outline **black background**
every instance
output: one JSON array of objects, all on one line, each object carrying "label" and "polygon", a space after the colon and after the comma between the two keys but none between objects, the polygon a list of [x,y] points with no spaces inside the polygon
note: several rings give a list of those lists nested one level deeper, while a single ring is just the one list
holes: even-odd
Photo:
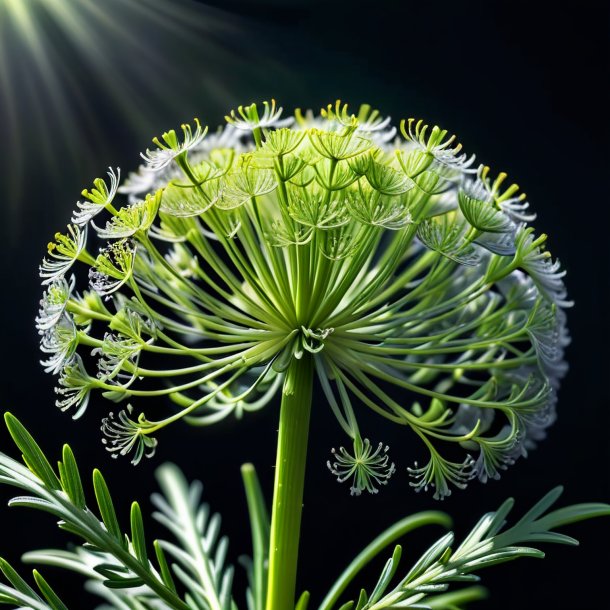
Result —
[{"label": "black background", "polygon": [[[156,457],[134,469],[125,461],[111,461],[99,441],[99,421],[109,406],[96,397],[84,418],[76,423],[53,407],[53,381],[41,371],[34,323],[40,291],[36,268],[53,233],[65,225],[81,189],[110,164],[134,168],[150,137],[195,114],[215,126],[232,105],[273,97],[289,111],[296,106],[317,108],[340,97],[354,105],[367,101],[396,119],[415,115],[440,124],[457,133],[468,151],[521,184],[538,215],[536,228],[549,234],[549,247],[567,269],[567,285],[576,305],[568,314],[573,343],[567,353],[571,369],[560,394],[559,419],[540,448],[509,470],[498,483],[476,484],[439,504],[410,490],[405,470],[413,458],[412,437],[370,418],[366,434],[389,443],[400,470],[378,496],[350,498],[347,485],[339,486],[325,468],[331,446],[345,442],[323,399],[315,399],[305,498],[300,586],[313,592],[313,608],[339,571],[368,540],[402,516],[422,509],[441,508],[454,516],[456,531],[463,534],[484,511],[495,508],[506,496],[514,496],[523,510],[557,483],[567,486],[562,502],[610,501],[608,434],[608,179],[607,12],[603,3],[439,2],[248,2],[244,0],[212,3],[222,7],[221,17],[236,26],[228,33],[209,34],[232,60],[216,67],[213,57],[201,57],[201,74],[213,71],[227,93],[226,105],[206,94],[197,73],[182,74],[179,60],[174,69],[182,86],[184,113],[176,114],[175,90],[149,101],[160,121],[136,139],[126,123],[106,107],[103,96],[90,95],[91,108],[107,138],[83,155],[78,166],[48,172],[42,165],[27,164],[16,214],[3,224],[4,260],[2,266],[2,382],[0,404],[20,417],[50,454],[58,456],[63,441],[71,443],[84,471],[99,465],[106,474],[126,525],[129,500],[139,498],[147,509],[155,465],[173,459],[191,476],[204,480],[207,500],[223,515],[234,558],[250,549],[238,468],[243,461],[255,461],[267,493],[272,487],[277,405],[245,421],[199,430],[177,425],[162,434]],[[608,520],[574,525],[567,532],[581,539],[581,548],[548,547],[545,561],[524,560],[489,570],[482,577],[492,596],[472,608],[547,608],[583,610],[602,607],[607,575]],[[2,509],[0,551],[15,562],[22,551],[66,543],[49,518],[17,509]],[[81,597],[78,583],[49,567],[42,571],[76,609],[94,607],[91,599]],[[405,544],[407,561],[441,532],[429,529]],[[11,150],[3,147],[2,180],[12,172]],[[0,432],[1,449],[16,455],[4,430]],[[58,156],[70,134],[56,133]],[[36,150],[35,134],[26,134],[25,149]]]}]

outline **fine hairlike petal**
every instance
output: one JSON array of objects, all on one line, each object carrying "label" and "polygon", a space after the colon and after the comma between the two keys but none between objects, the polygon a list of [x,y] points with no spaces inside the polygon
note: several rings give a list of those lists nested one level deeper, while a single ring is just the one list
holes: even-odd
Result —
[{"label": "fine hairlike petal", "polygon": [[521,226],[516,237],[517,253],[519,257],[521,268],[526,271],[549,301],[560,307],[570,307],[573,303],[567,299],[567,290],[563,281],[566,271],[562,270],[558,260],[552,261],[550,253],[539,246],[531,228]]},{"label": "fine hairlike petal", "polygon": [[48,244],[48,258],[44,258],[40,267],[40,275],[43,285],[47,285],[64,277],[83,251],[85,247],[87,236],[87,227],[81,228],[77,225],[68,225],[68,230],[67,234],[56,233],[55,237],[55,241]]},{"label": "fine hairlike petal", "polygon": [[292,118],[280,119],[283,111],[282,107],[276,107],[275,99],[270,102],[263,102],[263,111],[260,115],[256,104],[252,104],[248,106],[239,106],[237,111],[233,110],[225,118],[228,124],[236,129],[250,131],[259,128],[268,128],[272,127],[279,128],[290,125],[295,120]]},{"label": "fine hairlike petal", "polygon": [[48,284],[41,300],[39,312],[36,318],[36,326],[40,334],[49,330],[59,322],[63,315],[75,285],[76,278],[73,274],[68,282],[64,277],[60,277]]},{"label": "fine hairlike petal", "polygon": [[206,135],[208,129],[202,127],[198,119],[195,119],[195,131],[188,123],[181,126],[183,133],[183,138],[180,142],[175,131],[171,130],[162,134],[161,139],[154,137],[153,142],[159,147],[155,150],[147,149],[146,153],[140,153],[146,164],[146,168],[156,172],[166,167],[176,158],[186,153],[197,146],[203,139]]},{"label": "fine hairlike petal", "polygon": [[73,419],[77,419],[83,415],[87,408],[89,402],[91,390],[93,389],[95,380],[87,372],[81,357],[77,353],[72,359],[65,363],[59,377],[58,386],[54,389],[58,397],[55,404],[61,411],[74,410]]},{"label": "fine hairlike petal", "polygon": [[389,479],[396,470],[394,463],[389,461],[388,451],[389,447],[380,442],[377,447],[373,447],[368,439],[357,438],[354,442],[354,454],[352,455],[341,446],[337,452],[333,447],[333,461],[328,461],[327,465],[332,474],[336,476],[339,482],[344,482],[351,479],[352,483],[350,490],[351,495],[360,495],[365,490],[373,494],[378,493],[378,486],[387,484]]},{"label": "fine hairlike petal", "polygon": [[75,352],[79,342],[77,329],[71,316],[65,313],[63,313],[59,321],[43,333],[40,344],[40,348],[43,353],[49,354],[49,357],[41,362],[46,373],[58,374],[67,362],[71,360]]},{"label": "fine hairlike petal", "polygon": [[100,178],[94,180],[94,187],[91,191],[85,190],[81,193],[88,200],[83,202],[77,202],[77,209],[73,214],[71,220],[75,225],[85,225],[95,216],[110,206],[116,195],[120,180],[120,167],[115,170],[108,168],[109,186]]},{"label": "fine hairlike petal", "polygon": [[455,136],[447,137],[448,132],[436,126],[430,127],[421,120],[410,119],[401,123],[401,130],[405,138],[411,142],[417,147],[433,156],[437,162],[450,168],[458,170],[462,172],[469,173],[476,172],[476,170],[470,168],[475,159],[473,154],[470,158],[466,153],[461,153],[462,145],[456,142]]},{"label": "fine hairlike petal", "polygon": [[121,410],[116,418],[112,412],[103,420],[101,429],[104,435],[103,442],[113,458],[133,453],[131,463],[136,466],[143,457],[152,457],[156,450],[157,443],[156,439],[147,436],[145,430],[146,420],[140,417],[136,423],[128,417],[134,409],[130,404],[126,410]]}]

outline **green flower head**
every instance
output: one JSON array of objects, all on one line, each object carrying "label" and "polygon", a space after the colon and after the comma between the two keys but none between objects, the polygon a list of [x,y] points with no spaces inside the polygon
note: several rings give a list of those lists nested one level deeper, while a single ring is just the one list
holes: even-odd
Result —
[{"label": "green flower head", "polygon": [[[375,492],[395,470],[385,445],[371,445],[359,431],[358,414],[366,408],[406,429],[415,446],[406,450],[410,472],[414,489],[432,488],[439,499],[476,477],[486,482],[536,445],[554,419],[557,388],[566,368],[562,354],[568,342],[564,310],[568,305],[561,268],[545,249],[546,235],[535,236],[525,195],[462,152],[461,145],[443,129],[413,120],[402,121],[398,129],[365,104],[354,114],[338,101],[316,116],[310,110],[285,119],[275,102],[241,107],[227,114],[227,126],[208,136],[199,122],[182,126],[182,140],[173,129],[152,141],[159,147],[142,155],[146,164],[120,184],[120,171],[110,169],[108,186],[99,178],[75,211],[67,235],[59,234],[40,270],[46,288],[38,320],[47,371],[59,375],[58,406],[81,416],[92,393],[132,405],[102,425],[112,455],[134,453],[133,462],[154,451],[156,432],[179,419],[200,426],[259,410],[275,400],[289,364],[306,358],[313,363],[324,400],[355,447],[353,458],[342,448],[328,467],[341,480],[352,480],[352,493]],[[68,274],[84,279],[88,267],[89,288],[77,294]],[[168,397],[167,405],[142,398]]]}]

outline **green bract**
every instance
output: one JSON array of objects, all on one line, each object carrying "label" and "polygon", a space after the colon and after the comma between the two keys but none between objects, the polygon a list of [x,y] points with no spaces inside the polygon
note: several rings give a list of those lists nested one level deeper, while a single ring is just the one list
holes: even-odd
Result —
[{"label": "green bract", "polygon": [[[84,191],[66,235],[58,235],[40,269],[45,291],[38,320],[47,370],[59,375],[58,406],[81,416],[92,392],[99,391],[112,401],[130,403],[116,416],[105,419],[102,427],[113,455],[132,453],[134,463],[154,449],[156,431],[179,419],[201,426],[263,408],[278,394],[290,363],[311,358],[325,399],[356,450],[355,457],[342,448],[330,469],[342,480],[352,478],[352,492],[377,491],[373,482],[386,482],[395,467],[381,447],[375,452],[358,427],[358,412],[366,407],[415,434],[429,453],[426,463],[408,468],[416,490],[433,487],[440,498],[476,477],[485,482],[532,448],[555,418],[556,391],[565,369],[563,350],[568,341],[563,310],[568,304],[559,266],[544,248],[546,236],[533,234],[527,201],[515,185],[505,187],[505,173],[492,178],[487,167],[476,168],[447,131],[411,120],[400,123],[401,138],[388,120],[364,105],[355,116],[338,102],[315,116],[310,111],[285,120],[275,103],[242,107],[227,116],[228,126],[209,136],[199,123],[182,127],[183,139],[172,130],[154,141],[160,148],[141,155],[147,163],[120,185],[120,171],[109,170],[109,186],[97,178],[91,191]],[[164,416],[140,398],[167,396],[169,412]],[[88,266],[89,288],[77,294],[80,269]]]}]

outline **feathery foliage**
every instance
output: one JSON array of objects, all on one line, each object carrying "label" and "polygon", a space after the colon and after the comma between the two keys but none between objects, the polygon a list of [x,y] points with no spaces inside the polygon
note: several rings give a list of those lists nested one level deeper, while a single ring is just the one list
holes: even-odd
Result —
[{"label": "feathery foliage", "polygon": [[[86,588],[108,604],[100,607],[121,610],[238,610],[232,592],[233,568],[227,564],[228,539],[219,535],[220,517],[200,502],[202,487],[198,482],[189,485],[174,464],[161,465],[156,474],[162,491],[151,498],[157,510],[151,515],[171,533],[175,541],[155,540],[151,545],[145,535],[145,522],[138,502],[132,503],[127,534],[121,527],[109,489],[99,470],[92,473],[96,502],[95,513],[87,504],[78,465],[70,448],[66,444],[56,471],[34,439],[14,416],[5,414],[6,424],[26,466],[0,452],[0,483],[20,489],[24,494],[11,499],[10,505],[30,507],[56,516],[60,528],[78,537],[83,543],[70,550],[46,549],[25,553],[25,562],[59,567],[86,577]],[[390,585],[398,569],[403,547],[397,544],[372,592],[361,591],[358,601],[339,602],[349,584],[356,582],[370,561],[409,532],[426,525],[450,527],[451,519],[437,510],[415,514],[396,523],[370,543],[343,572],[319,606],[317,610],[380,610],[384,608],[455,608],[484,596],[484,589],[476,587],[447,591],[452,584],[476,582],[479,569],[522,557],[544,557],[542,551],[524,544],[535,542],[577,545],[575,538],[553,531],[559,527],[588,518],[610,515],[610,506],[603,504],[579,504],[548,512],[562,492],[558,487],[547,494],[514,525],[505,530],[506,519],[514,503],[509,499],[496,511],[485,514],[456,549],[452,532],[443,536],[431,546],[396,585]],[[249,582],[246,600],[248,610],[262,610],[265,603],[269,524],[267,511],[253,466],[246,464],[242,469],[252,530],[253,556],[243,559]],[[68,610],[38,570],[33,572],[38,593],[5,561],[0,558],[0,569],[6,582],[0,582],[0,603],[36,610]],[[310,594],[304,593],[295,609],[306,610]]]},{"label": "feathery foliage", "polygon": [[[83,545],[72,551],[46,550],[30,553],[26,556],[27,560],[54,565],[82,573],[92,580],[91,590],[102,593],[118,608],[164,608],[180,610],[233,610],[235,606],[231,594],[233,568],[225,563],[228,540],[219,536],[220,517],[210,514],[208,505],[200,504],[201,484],[187,485],[182,474],[175,466],[165,465],[157,471],[163,495],[157,494],[152,498],[158,510],[153,516],[170,531],[177,541],[156,540],[151,544],[147,541],[141,509],[137,502],[133,502],[129,517],[129,529],[127,533],[121,527],[107,483],[99,470],[94,470],[92,480],[96,504],[95,511],[87,505],[80,473],[72,451],[66,444],[56,472],[34,439],[14,416],[7,414],[5,420],[10,433],[23,456],[26,466],[0,453],[0,482],[20,489],[25,493],[12,499],[8,505],[33,508],[49,513],[59,519],[58,526],[81,539]],[[21,594],[34,601],[36,594],[20,582],[7,564],[2,564],[2,570],[15,591],[1,589],[4,596]],[[54,601],[52,591],[40,577],[36,576],[37,583],[50,608],[64,608]],[[40,600],[34,608],[48,608]]]},{"label": "feathery foliage", "polygon": [[[471,583],[480,580],[476,573],[481,569],[524,557],[543,558],[545,553],[527,544],[534,542],[577,545],[578,541],[571,537],[553,530],[565,525],[590,518],[610,515],[610,505],[593,503],[575,505],[547,512],[562,494],[562,487],[557,487],[545,495],[512,527],[505,529],[507,518],[514,504],[514,499],[508,499],[495,511],[485,514],[458,546],[454,545],[455,538],[452,532],[447,533],[430,546],[397,583],[391,584],[399,569],[402,552],[402,545],[396,545],[391,556],[387,561],[377,582],[369,594],[363,588],[357,601],[349,601],[340,606],[340,610],[380,610],[388,608],[455,608],[466,602],[485,597],[485,590],[479,587],[470,587],[452,592],[448,592],[449,587],[455,583]],[[392,529],[380,536],[378,540],[364,550],[359,557],[361,565],[371,560],[379,551],[381,546],[388,546],[395,538],[396,530]],[[337,602],[338,592],[346,586],[346,582],[326,596],[319,610],[332,610]],[[348,567],[349,579],[354,578],[355,574]]]}]

